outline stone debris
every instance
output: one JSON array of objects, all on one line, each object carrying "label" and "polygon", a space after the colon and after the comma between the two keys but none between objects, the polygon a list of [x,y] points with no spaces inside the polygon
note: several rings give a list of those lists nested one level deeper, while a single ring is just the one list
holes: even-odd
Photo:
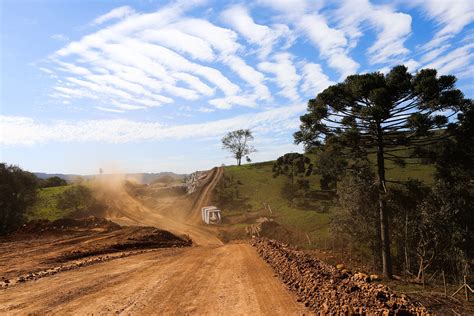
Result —
[{"label": "stone debris", "polygon": [[[294,250],[287,245],[276,241],[260,238],[255,238],[251,242],[259,254],[274,270],[291,291],[295,292],[298,300],[311,310],[320,315],[421,315],[426,316],[431,314],[427,309],[410,301],[406,295],[395,293],[383,284],[370,282],[372,277],[360,272],[353,274],[342,266],[336,267],[327,264],[301,251]],[[373,279],[380,279],[375,274]]]}]

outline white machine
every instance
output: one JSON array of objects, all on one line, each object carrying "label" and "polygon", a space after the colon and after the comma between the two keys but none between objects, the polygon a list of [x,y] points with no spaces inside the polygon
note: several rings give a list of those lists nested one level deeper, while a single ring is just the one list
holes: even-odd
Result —
[{"label": "white machine", "polygon": [[213,206],[207,206],[202,208],[202,220],[207,224],[217,224],[221,222],[221,210],[217,209],[217,207]]}]

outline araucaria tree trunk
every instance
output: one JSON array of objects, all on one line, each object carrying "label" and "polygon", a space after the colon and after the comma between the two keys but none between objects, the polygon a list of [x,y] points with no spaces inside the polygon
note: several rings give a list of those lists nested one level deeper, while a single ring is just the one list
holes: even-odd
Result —
[{"label": "araucaria tree trunk", "polygon": [[378,124],[377,131],[377,158],[378,180],[378,187],[379,195],[378,193],[379,210],[380,232],[381,243],[382,249],[382,257],[383,273],[386,278],[392,278],[392,264],[390,248],[390,244],[388,218],[386,206],[384,199],[384,194],[386,193],[385,176],[385,164],[383,140],[383,132],[379,122]]}]

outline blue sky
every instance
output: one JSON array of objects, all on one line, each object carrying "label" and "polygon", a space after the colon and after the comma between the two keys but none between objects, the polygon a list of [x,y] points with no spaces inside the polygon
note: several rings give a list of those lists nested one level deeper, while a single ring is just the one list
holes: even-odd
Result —
[{"label": "blue sky", "polygon": [[101,167],[107,172],[153,172],[164,171],[189,172],[235,161],[221,149],[220,140],[227,131],[249,127],[255,134],[254,146],[259,150],[252,157],[254,161],[271,160],[289,151],[302,151],[292,143],[292,133],[298,129],[299,117],[305,110],[306,101],[328,86],[345,78],[348,74],[375,71],[387,72],[393,65],[406,64],[412,72],[429,67],[438,69],[441,74],[453,74],[459,77],[458,86],[471,99],[474,95],[473,62],[474,40],[474,7],[470,0],[394,1],[345,0],[337,1],[283,0],[233,1],[22,1],[2,0],[0,4],[1,13],[0,82],[0,160],[34,171],[91,174]]}]

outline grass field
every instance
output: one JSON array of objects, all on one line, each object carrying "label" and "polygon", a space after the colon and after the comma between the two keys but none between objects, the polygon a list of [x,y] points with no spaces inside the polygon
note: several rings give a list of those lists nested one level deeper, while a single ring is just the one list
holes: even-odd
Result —
[{"label": "grass field", "polygon": [[[256,217],[262,216],[271,217],[276,221],[299,234],[298,242],[299,246],[308,246],[308,238],[314,243],[320,243],[329,236],[330,218],[338,211],[335,203],[331,201],[318,200],[312,201],[310,207],[300,208],[295,206],[282,196],[282,191],[289,179],[283,176],[272,178],[272,168],[274,161],[260,163],[250,164],[239,166],[225,166],[225,176],[232,179],[234,183],[238,183],[239,198],[252,206],[250,210],[236,209],[232,206],[219,205],[223,210],[223,215],[229,217],[236,217],[246,212],[250,212]],[[418,179],[426,183],[432,183],[434,169],[432,165],[414,165],[410,164],[403,168],[387,161],[387,179],[401,181],[410,179]],[[320,190],[319,178],[316,174],[307,178],[310,182],[311,190]],[[264,208],[264,203],[270,204],[273,213]],[[233,226],[238,227],[244,224],[233,221]]]},{"label": "grass field", "polygon": [[55,220],[63,217],[69,215],[63,210],[59,209],[57,205],[59,196],[70,186],[60,186],[58,187],[44,188],[39,190],[38,194],[38,198],[36,202],[28,211],[26,215],[28,220],[45,219],[51,220]]}]

